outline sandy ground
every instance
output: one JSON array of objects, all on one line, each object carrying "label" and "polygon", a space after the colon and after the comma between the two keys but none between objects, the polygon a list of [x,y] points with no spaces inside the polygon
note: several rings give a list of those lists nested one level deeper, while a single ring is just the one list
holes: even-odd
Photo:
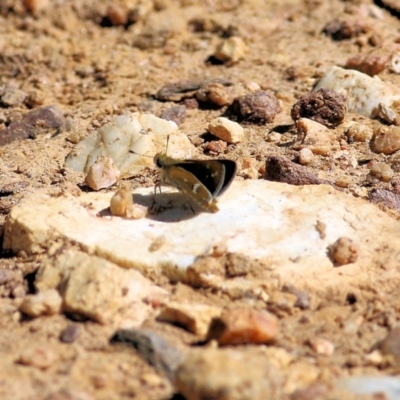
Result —
[{"label": "sandy ground", "polygon": [[[58,106],[65,118],[64,127],[0,146],[0,242],[8,212],[25,194],[41,188],[88,189],[82,185],[83,174],[64,168],[64,159],[78,141],[119,114],[141,111],[159,115],[177,103],[159,100],[154,96],[163,86],[183,79],[204,82],[215,79],[231,82],[222,88],[232,96],[249,93],[256,88],[273,91],[283,109],[270,124],[246,124],[246,139],[239,144],[227,146],[222,155],[257,170],[250,178],[263,178],[266,155],[283,155],[296,162],[299,152],[298,135],[290,115],[291,107],[300,96],[310,91],[315,81],[332,65],[344,66],[350,57],[372,53],[384,60],[378,77],[400,85],[400,77],[384,62],[388,53],[395,53],[399,39],[399,20],[388,11],[367,0],[340,1],[305,0],[301,1],[219,0],[90,1],[84,0],[24,1],[1,0],[0,5],[0,89],[2,101],[0,107],[0,131],[5,130],[31,110],[50,105]],[[135,351],[108,345],[111,329],[93,322],[75,322],[70,316],[60,315],[28,319],[17,309],[24,295],[32,292],[32,280],[41,260],[1,251],[0,268],[14,271],[11,277],[0,284],[0,391],[2,399],[170,399],[175,395],[171,383],[145,362]],[[310,361],[316,370],[292,380],[295,390],[318,384],[323,385],[322,398],[338,398],[329,389],[337,377],[358,374],[386,375],[398,372],[395,362],[375,364],[364,357],[399,321],[398,294],[395,283],[376,288],[372,281],[369,287],[355,287],[355,293],[344,294],[333,290],[321,295],[311,292],[312,304],[304,309],[277,300],[270,308],[279,318],[281,328],[277,346],[291,353],[299,366]],[[352,151],[335,158],[328,155],[316,157],[308,167],[319,179],[339,183],[340,189],[367,200],[370,189],[395,190],[395,181],[399,170],[397,156],[372,153],[367,142],[349,142],[339,125],[340,149]],[[181,99],[178,103],[188,106],[180,128],[204,156],[219,157],[207,144],[214,139],[207,132],[208,123],[225,112],[227,107]],[[189,300],[224,307],[232,302],[225,295],[161,280],[158,284],[170,291],[175,301]],[[246,48],[238,62],[218,62],[214,56],[219,43],[232,35],[241,38]],[[178,327],[150,320],[144,323],[180,345],[189,346],[197,341],[196,336]],[[31,346],[46,343],[53,360],[45,367],[21,363],[20,354]],[[344,40],[336,40],[322,30],[333,20],[348,21],[350,33]],[[316,355],[310,344],[318,336],[335,343],[334,354]],[[79,324],[80,337],[70,345],[60,342],[60,333],[70,324]],[[126,180],[133,187],[154,185],[154,170]],[[390,180],[369,172],[375,164],[391,166]],[[346,119],[372,128],[373,120],[350,113]],[[398,219],[396,207],[386,212]],[[235,305],[247,304],[245,299],[235,299]],[[255,302],[254,308],[265,308],[265,304]],[[319,398],[307,392],[302,398]],[[256,351],[243,346],[242,352]]]}]

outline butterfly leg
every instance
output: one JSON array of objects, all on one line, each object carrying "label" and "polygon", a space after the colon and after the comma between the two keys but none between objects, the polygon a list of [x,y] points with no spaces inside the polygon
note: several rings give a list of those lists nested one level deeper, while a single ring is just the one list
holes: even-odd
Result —
[{"label": "butterfly leg", "polygon": [[150,208],[153,211],[158,215],[160,212],[162,206],[161,205],[157,207],[157,187],[159,190],[160,195],[162,194],[161,187],[161,183],[159,180],[154,187],[154,195],[153,202]]}]

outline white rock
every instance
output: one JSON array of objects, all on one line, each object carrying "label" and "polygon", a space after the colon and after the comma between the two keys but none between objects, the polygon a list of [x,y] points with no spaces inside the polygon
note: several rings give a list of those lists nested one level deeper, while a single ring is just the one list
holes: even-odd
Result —
[{"label": "white rock", "polygon": [[219,117],[211,121],[208,127],[209,132],[219,138],[229,143],[238,143],[244,140],[244,130],[239,124],[224,117]]},{"label": "white rock", "polygon": [[[273,280],[278,274],[288,283],[322,288],[339,284],[341,288],[361,282],[391,282],[400,277],[396,260],[400,255],[400,223],[369,203],[340,192],[327,185],[313,185],[300,187],[261,180],[234,181],[219,201],[220,212],[214,213],[201,213],[194,215],[187,203],[187,198],[171,189],[157,196],[157,201],[166,211],[137,220],[129,220],[118,217],[102,217],[97,214],[109,206],[112,193],[82,193],[79,197],[67,196],[53,197],[41,191],[28,195],[10,210],[6,224],[3,248],[32,254],[45,252],[55,241],[69,241],[91,253],[96,254],[126,268],[134,268],[151,275],[163,273],[173,280],[189,279],[188,268],[198,256],[212,251],[214,245],[225,245],[228,252],[239,252],[262,261],[267,265]],[[359,245],[359,253],[357,262],[335,269],[325,249],[342,236],[349,237]],[[134,194],[142,205],[151,205],[154,198],[153,188],[137,189]],[[151,245],[160,236],[165,236],[165,243],[156,251],[150,251]],[[322,238],[317,229],[318,221],[326,225],[325,234]],[[385,259],[385,275],[380,272],[381,259]],[[105,272],[112,282],[113,278],[109,272]]]},{"label": "white rock", "polygon": [[78,314],[104,324],[119,322],[126,314],[127,309],[131,311],[129,326],[139,326],[148,315],[151,310],[150,305],[144,304],[142,300],[155,294],[167,296],[165,291],[154,284],[137,271],[124,269],[110,262],[95,256],[91,256],[75,250],[71,250],[63,253],[42,263],[37,274],[35,285],[40,292],[53,288],[58,288],[63,298],[63,311]]},{"label": "white rock", "polygon": [[111,158],[123,177],[131,175],[136,173],[146,166],[153,166],[153,157],[157,152],[166,151],[167,138],[170,134],[168,146],[168,154],[178,158],[192,158],[195,149],[186,136],[178,131],[178,127],[174,122],[161,119],[151,114],[134,113],[129,115],[122,115],[115,118],[108,124],[88,136],[76,145],[67,157],[65,163],[66,167],[87,173],[92,165],[100,155],[107,156]]},{"label": "white rock", "polygon": [[327,88],[346,95],[347,99],[348,111],[358,113],[367,117],[372,118],[380,117],[384,119],[389,123],[393,123],[398,116],[395,110],[395,105],[400,99],[400,91],[398,87],[388,82],[384,82],[377,76],[371,77],[363,73],[353,70],[349,70],[334,66],[327,70],[323,77],[319,81],[312,91],[316,91],[322,88]]}]

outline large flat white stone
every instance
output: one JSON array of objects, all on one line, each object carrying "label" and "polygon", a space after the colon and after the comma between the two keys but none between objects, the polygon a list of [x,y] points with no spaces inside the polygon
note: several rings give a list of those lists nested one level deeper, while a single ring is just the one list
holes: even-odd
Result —
[{"label": "large flat white stone", "polygon": [[[291,283],[324,286],[344,282],[350,283],[365,280],[386,280],[400,277],[397,267],[400,254],[400,223],[393,219],[373,205],[337,191],[329,186],[321,185],[299,187],[261,180],[235,181],[219,201],[220,211],[214,214],[203,212],[194,214],[181,194],[163,189],[163,194],[156,199],[166,210],[139,220],[132,220],[111,216],[108,211],[109,203],[112,193],[82,193],[78,198],[71,195],[56,197],[40,192],[28,196],[11,210],[5,229],[4,247],[16,251],[23,250],[29,254],[45,252],[57,239],[78,244],[86,251],[104,258],[126,268],[136,268],[147,275],[164,274],[173,279],[185,279],[187,267],[200,255],[206,254],[215,244],[224,245],[229,252],[241,252],[248,256],[264,261],[272,276],[278,274],[284,280]],[[360,247],[358,260],[354,263],[335,268],[327,254],[327,247],[340,237],[349,237]],[[153,201],[153,187],[135,191],[135,201],[149,206]],[[326,225],[325,238],[316,228],[318,221]],[[162,244],[155,252],[149,250],[156,240]]]}]

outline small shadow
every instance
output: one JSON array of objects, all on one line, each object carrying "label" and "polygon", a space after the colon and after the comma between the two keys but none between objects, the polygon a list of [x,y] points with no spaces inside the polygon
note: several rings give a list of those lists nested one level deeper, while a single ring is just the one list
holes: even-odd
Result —
[{"label": "small shadow", "polygon": [[135,203],[148,207],[150,212],[147,216],[148,219],[163,222],[177,222],[190,219],[195,217],[205,210],[201,208],[182,193],[176,192],[177,193],[146,194],[148,195],[135,194],[134,199]]},{"label": "small shadow", "polygon": [[287,133],[292,127],[293,129],[293,124],[286,124],[284,125],[278,125],[273,128],[272,129],[273,132],[276,132],[282,134]]},{"label": "small shadow", "polygon": [[[190,219],[205,211],[182,193],[178,192],[174,193],[148,194],[144,195],[140,194],[134,194],[134,202],[149,209],[149,214],[145,217],[148,219],[163,222],[177,222]],[[112,215],[108,206],[97,213],[97,217],[108,217]]]}]

